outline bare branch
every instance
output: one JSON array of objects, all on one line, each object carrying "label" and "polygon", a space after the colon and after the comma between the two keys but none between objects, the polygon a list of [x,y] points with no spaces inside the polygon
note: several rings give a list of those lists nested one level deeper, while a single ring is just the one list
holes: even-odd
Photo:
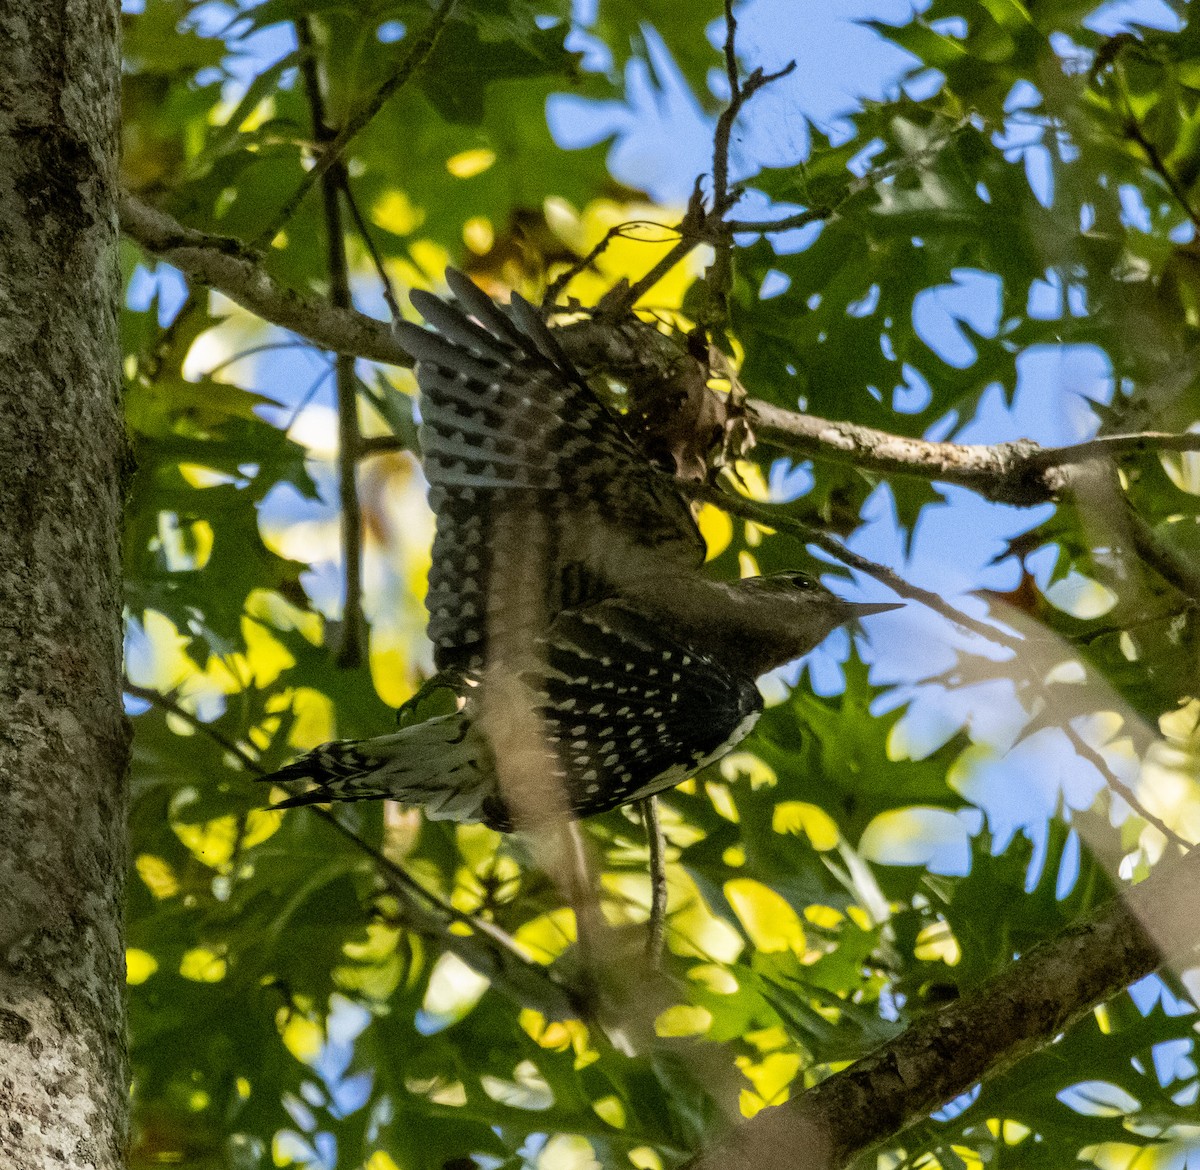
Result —
[{"label": "bare branch", "polygon": [[361,239],[368,252],[380,282],[382,294],[393,320],[401,320],[403,316],[392,281],[387,271],[383,258],[354,196],[349,180],[348,174],[343,166],[340,170],[342,192]]},{"label": "bare branch", "polygon": [[678,229],[671,229],[662,224],[648,220],[628,220],[616,225],[609,229],[597,244],[584,256],[579,259],[556,278],[548,287],[542,299],[543,310],[548,310],[553,307],[558,297],[574,278],[593,266],[599,258],[616,238],[638,239],[630,233],[630,229],[636,227],[649,227],[667,231],[674,235]]},{"label": "bare branch", "polygon": [[692,1170],[756,1170],[769,1166],[800,1170],[835,1170],[902,1132],[985,1077],[993,1077],[1048,1043],[1091,1010],[1157,968],[1164,957],[1189,954],[1196,944],[1196,924],[1200,919],[1200,849],[1160,869],[1057,938],[1040,945],[976,991],[918,1021],[897,1038],[784,1105],[763,1111],[723,1142],[691,1163]]},{"label": "bare branch", "polygon": [[694,248],[707,241],[706,219],[701,188],[697,180],[684,216],[675,229],[679,234],[679,241],[646,273],[632,285],[620,287],[602,301],[599,307],[599,315],[610,320],[619,320],[629,313],[638,300],[690,253]]},{"label": "bare branch", "polygon": [[649,855],[648,861],[651,886],[651,898],[646,947],[646,958],[651,967],[657,970],[661,963],[668,895],[668,888],[665,861],[665,841],[656,796],[652,795],[639,802],[647,839]]},{"label": "bare branch", "polygon": [[709,232],[715,252],[713,262],[705,278],[706,301],[700,315],[700,326],[711,339],[723,330],[728,318],[728,300],[733,284],[733,235],[724,217],[740,197],[740,191],[731,191],[729,184],[729,158],[733,129],[740,112],[755,93],[769,83],[790,73],[795,67],[794,60],[777,73],[768,75],[758,68],[742,83],[740,79],[736,48],[737,21],[734,14],[734,0],[723,0],[726,31],[724,50],[726,74],[730,90],[729,102],[718,118],[714,131],[712,174],[712,201]]},{"label": "bare branch", "polygon": [[272,323],[296,333],[321,348],[409,368],[413,360],[394,339],[388,324],[352,310],[339,310],[322,298],[304,295],[279,285],[262,267],[260,255],[239,241],[184,228],[174,218],[125,193],[120,204],[122,230],[149,252],[183,272],[191,281],[216,289],[247,310]]},{"label": "bare branch", "polygon": [[1194,226],[1200,227],[1200,214],[1191,203],[1187,186],[1180,182],[1154,143],[1146,134],[1129,98],[1129,90],[1121,58],[1125,50],[1140,47],[1136,38],[1117,37],[1108,42],[1108,52],[1098,55],[1091,71],[1094,81],[1106,66],[1111,67],[1116,75],[1117,89],[1124,119],[1124,131],[1143,152],[1151,168],[1162,180]]},{"label": "bare branch", "polygon": [[1104,778],[1109,787],[1125,800],[1138,816],[1151,825],[1167,839],[1186,852],[1192,847],[1189,843],[1146,807],[1134,790],[1117,776],[1099,751],[1087,742],[1070,723],[1065,723],[1063,729],[1078,754],[1092,764]]},{"label": "bare branch", "polygon": [[1125,517],[1135,550],[1143,562],[1153,568],[1165,580],[1200,605],[1200,572],[1184,557],[1159,536],[1142,516],[1131,507],[1126,510]]},{"label": "bare branch", "polygon": [[[995,502],[1024,506],[1055,501],[1067,486],[1062,467],[1098,458],[1118,458],[1162,451],[1200,451],[1200,433],[1148,432],[1105,436],[1067,447],[1045,448],[1028,439],[988,446],[928,441],[786,409],[760,400],[748,399],[746,413],[759,440],[796,455],[851,464],[871,473],[908,475],[964,486]],[[261,269],[258,257],[237,241],[188,229],[128,194],[122,199],[122,228],[148,251],[180,269],[193,281],[216,288],[242,306],[273,323],[307,338],[319,347],[401,367],[411,367],[413,361],[393,337],[387,324],[350,309],[339,310],[320,298],[304,296],[280,286]],[[555,334],[581,368],[595,368],[613,358],[613,365],[629,364],[631,344],[641,344],[642,332],[632,337],[611,324],[704,237],[700,234],[683,238],[652,271],[603,309],[603,320],[585,320],[559,328]],[[677,362],[686,356],[676,348],[668,355],[651,355],[655,363]],[[656,333],[661,349],[669,349],[669,341]],[[382,440],[371,451],[390,449]]]},{"label": "bare branch", "polygon": [[849,182],[834,201],[827,205],[816,207],[773,221],[726,220],[725,226],[732,233],[756,233],[763,234],[787,231],[803,227],[813,222],[831,219],[841,206],[860,193],[896,175],[923,164],[936,156],[956,136],[973,123],[969,114],[954,124],[945,136],[921,150],[875,167]]}]

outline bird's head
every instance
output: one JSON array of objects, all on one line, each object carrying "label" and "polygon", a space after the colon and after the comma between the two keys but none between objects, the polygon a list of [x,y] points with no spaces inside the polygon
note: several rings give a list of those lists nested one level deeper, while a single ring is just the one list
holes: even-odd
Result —
[{"label": "bird's head", "polygon": [[803,655],[815,647],[839,625],[903,607],[901,603],[863,603],[847,601],[837,596],[810,575],[796,571],[785,571],[744,579],[727,585],[741,612],[742,639],[745,650],[760,655],[757,665],[764,671]]}]

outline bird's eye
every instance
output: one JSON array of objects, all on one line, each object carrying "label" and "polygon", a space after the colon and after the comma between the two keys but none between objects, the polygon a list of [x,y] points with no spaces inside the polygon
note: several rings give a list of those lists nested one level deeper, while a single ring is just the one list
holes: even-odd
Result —
[{"label": "bird's eye", "polygon": [[803,574],[796,573],[787,575],[786,579],[789,583],[798,588],[805,589],[812,588],[813,583],[810,578]]}]

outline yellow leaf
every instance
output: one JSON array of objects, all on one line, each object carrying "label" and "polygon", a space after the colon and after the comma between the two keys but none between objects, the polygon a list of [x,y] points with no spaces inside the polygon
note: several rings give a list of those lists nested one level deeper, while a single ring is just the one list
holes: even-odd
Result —
[{"label": "yellow leaf", "polygon": [[444,952],[435,963],[429,979],[422,1006],[423,1010],[440,1022],[449,1023],[462,1019],[474,1008],[490,984],[490,980],[469,967],[456,955],[451,952]]},{"label": "yellow leaf", "polygon": [[309,687],[298,687],[292,694],[290,706],[294,717],[288,736],[288,744],[306,752],[334,738],[335,725],[333,704],[328,695]]},{"label": "yellow leaf", "polygon": [[400,929],[381,922],[369,922],[366,927],[367,940],[360,942],[348,942],[343,945],[343,951],[349,957],[360,962],[379,962],[394,954],[401,934]]},{"label": "yellow leaf", "polygon": [[807,906],[804,912],[804,918],[815,926],[825,929],[833,929],[844,919],[844,915],[835,908],[817,904]]},{"label": "yellow leaf", "polygon": [[295,1058],[303,1063],[311,1063],[319,1054],[325,1042],[325,1035],[323,1026],[299,1012],[286,1012],[286,1022],[281,1031],[281,1037],[285,1046]]},{"label": "yellow leaf", "polygon": [[231,858],[237,841],[237,819],[232,815],[226,815],[201,824],[179,823],[171,822],[171,829],[195,858],[211,868],[218,869],[227,864]]},{"label": "yellow leaf", "polygon": [[295,665],[295,658],[267,627],[244,615],[241,621],[241,629],[246,645],[246,660],[256,687],[264,689],[276,680],[282,672]]},{"label": "yellow leaf", "polygon": [[364,1170],[400,1170],[396,1163],[388,1153],[382,1150],[378,1150],[373,1153],[364,1166]]},{"label": "yellow leaf", "polygon": [[574,912],[570,907],[563,907],[539,916],[521,925],[514,933],[515,940],[528,950],[534,960],[548,965],[576,940],[576,924]]},{"label": "yellow leaf", "polygon": [[915,957],[923,961],[941,960],[949,966],[955,966],[961,960],[961,949],[948,924],[941,919],[925,926],[918,934],[914,950]]},{"label": "yellow leaf", "polygon": [[620,1099],[614,1095],[609,1095],[593,1102],[593,1108],[597,1115],[610,1126],[617,1129],[624,1129],[626,1125],[626,1112]]},{"label": "yellow leaf", "polygon": [[163,858],[148,854],[140,854],[135,861],[135,867],[139,876],[155,898],[160,900],[174,896],[179,890],[179,883],[170,864]]},{"label": "yellow leaf", "polygon": [[661,1037],[682,1037],[702,1034],[708,1031],[713,1021],[712,1013],[702,1006],[679,1004],[668,1008],[659,1014],[655,1022],[656,1034]]},{"label": "yellow leaf", "polygon": [[680,876],[681,894],[679,908],[672,913],[672,929],[667,938],[668,945],[674,953],[707,961],[732,963],[744,949],[744,943],[737,931],[725,920],[713,914],[690,877],[684,871]]},{"label": "yellow leaf", "polygon": [[777,775],[772,767],[749,751],[736,751],[724,757],[719,764],[721,774],[726,781],[734,782],[743,777],[748,778],[753,792],[765,787],[774,786],[777,782]]},{"label": "yellow leaf", "polygon": [[464,242],[471,251],[478,255],[483,255],[491,250],[495,241],[495,234],[492,222],[485,216],[475,216],[468,219],[463,225],[462,234]]},{"label": "yellow leaf", "polygon": [[198,947],[186,951],[182,957],[179,970],[181,976],[194,982],[213,983],[221,981],[227,973],[227,961],[214,951],[206,947]]},{"label": "yellow leaf", "polygon": [[335,967],[332,973],[337,986],[343,990],[356,993],[361,997],[380,1003],[386,1002],[399,986],[405,974],[405,965],[399,955],[394,954],[387,958],[369,965],[355,966],[346,965]]},{"label": "yellow leaf", "polygon": [[284,817],[283,810],[252,809],[246,815],[242,841],[243,847],[249,848],[268,839],[281,827]]},{"label": "yellow leaf", "polygon": [[159,965],[157,960],[151,953],[135,948],[129,948],[126,952],[126,982],[130,985],[138,985],[144,982],[157,971]]},{"label": "yellow leaf", "polygon": [[754,1062],[745,1056],[737,1058],[735,1063],[751,1083],[758,1097],[767,1104],[780,1104],[788,1099],[790,1086],[800,1069],[801,1057],[795,1052],[773,1052],[764,1057],[761,1062]]},{"label": "yellow leaf", "polygon": [[464,179],[476,176],[488,170],[496,161],[496,153],[488,148],[476,148],[461,152],[447,159],[446,168],[450,174],[457,178]]},{"label": "yellow leaf", "polygon": [[836,823],[826,812],[814,804],[800,801],[784,801],[775,806],[772,818],[772,828],[777,834],[803,834],[808,837],[814,849],[820,852],[836,849],[840,836]]},{"label": "yellow leaf", "polygon": [[390,191],[375,203],[371,211],[371,218],[377,225],[385,230],[401,236],[409,234],[421,226],[427,216],[423,208],[415,206],[402,190],[395,189]]},{"label": "yellow leaf", "polygon": [[806,949],[804,931],[797,914],[782,896],[768,887],[750,878],[735,878],[725,883],[725,894],[755,947],[765,953],[789,951],[802,956]]},{"label": "yellow leaf", "polygon": [[712,993],[726,995],[737,993],[739,985],[735,976],[726,968],[719,965],[710,963],[697,965],[689,970],[686,976],[691,980],[700,984]]},{"label": "yellow leaf", "polygon": [[696,520],[706,546],[706,560],[716,559],[729,545],[733,535],[733,523],[729,515],[724,511],[711,504],[705,503],[701,508]]}]

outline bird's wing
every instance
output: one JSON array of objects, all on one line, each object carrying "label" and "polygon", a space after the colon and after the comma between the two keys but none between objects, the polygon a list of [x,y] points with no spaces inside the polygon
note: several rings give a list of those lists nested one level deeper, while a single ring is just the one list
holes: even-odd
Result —
[{"label": "bird's wing", "polygon": [[414,291],[413,303],[437,332],[406,324],[398,325],[400,342],[416,357],[421,399],[423,461],[437,526],[427,604],[438,666],[481,664],[494,633],[525,620],[537,636],[561,609],[620,593],[620,574],[648,574],[663,566],[691,570],[703,562],[704,545],[685,498],[640,455],[618,421],[583,382],[534,308],[516,295],[505,312],[461,273],[450,271],[446,277],[456,297],[452,302]]},{"label": "bird's wing", "polygon": [[761,710],[762,700],[752,680],[734,675],[720,662],[675,640],[655,621],[616,599],[558,615],[547,633],[544,671],[538,684],[544,704],[542,713],[547,732],[560,760],[570,808],[578,817],[595,814],[678,784],[707,763],[722,756],[747,734]]}]

